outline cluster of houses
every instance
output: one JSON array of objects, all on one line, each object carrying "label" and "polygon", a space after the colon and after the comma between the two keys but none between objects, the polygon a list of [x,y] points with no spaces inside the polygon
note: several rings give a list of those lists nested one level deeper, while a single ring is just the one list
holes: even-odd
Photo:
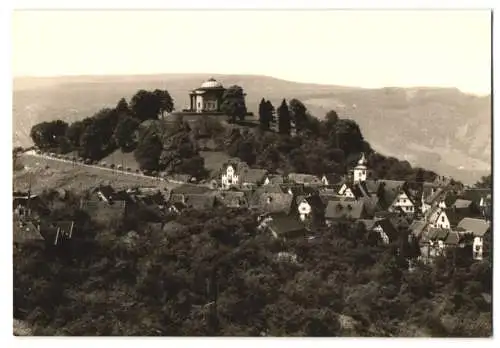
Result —
[{"label": "cluster of houses", "polygon": [[[160,189],[156,187],[131,189],[118,191],[109,186],[101,186],[94,189],[81,202],[80,208],[85,211],[94,219],[105,222],[114,217],[121,218],[133,207],[144,206],[154,210],[160,215],[178,215],[189,209],[207,210],[222,206],[230,208],[247,208],[259,212],[258,225],[260,230],[268,232],[277,238],[286,239],[301,237],[314,238],[318,226],[327,226],[337,222],[359,222],[368,231],[378,234],[382,243],[390,243],[401,237],[402,233],[408,233],[420,244],[422,260],[431,260],[434,256],[442,254],[450,247],[470,247],[473,259],[479,260],[484,257],[483,242],[485,235],[490,232],[491,206],[491,190],[458,187],[449,179],[440,176],[433,182],[418,183],[392,180],[379,180],[373,179],[363,154],[357,164],[346,177],[327,175],[320,176],[292,173],[285,175],[272,174],[262,169],[249,168],[247,164],[237,159],[232,159],[224,163],[215,179],[206,186],[185,183],[171,190]],[[62,221],[51,226],[50,240],[57,244],[60,236],[71,237],[73,226],[72,222]],[[31,214],[29,205],[30,197],[17,195],[14,199],[15,216],[21,217]],[[43,227],[28,223],[26,218],[17,218],[31,228],[40,235]]]}]

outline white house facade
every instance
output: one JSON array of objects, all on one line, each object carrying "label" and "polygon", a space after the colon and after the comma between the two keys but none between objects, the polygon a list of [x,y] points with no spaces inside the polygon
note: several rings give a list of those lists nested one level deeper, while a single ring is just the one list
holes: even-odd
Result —
[{"label": "white house facade", "polygon": [[415,205],[412,200],[408,197],[407,193],[403,191],[401,191],[395,199],[391,206],[392,209],[394,210],[398,208],[401,208],[403,212],[410,214],[414,213],[415,211]]},{"label": "white house facade", "polygon": [[237,174],[233,165],[228,165],[225,170],[222,174],[221,179],[221,185],[223,189],[228,189],[232,186],[239,185],[239,175]]}]

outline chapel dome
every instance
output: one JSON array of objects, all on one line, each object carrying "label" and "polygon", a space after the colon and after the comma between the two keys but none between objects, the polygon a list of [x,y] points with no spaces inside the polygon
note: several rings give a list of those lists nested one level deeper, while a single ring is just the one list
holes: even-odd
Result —
[{"label": "chapel dome", "polygon": [[210,78],[201,84],[201,88],[221,88],[224,86],[219,82],[214,79],[215,78]]}]

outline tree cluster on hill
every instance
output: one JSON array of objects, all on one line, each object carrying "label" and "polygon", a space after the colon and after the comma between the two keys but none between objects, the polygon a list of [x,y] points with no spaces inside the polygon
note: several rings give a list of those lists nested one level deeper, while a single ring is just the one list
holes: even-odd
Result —
[{"label": "tree cluster on hill", "polygon": [[[122,222],[107,227],[98,225],[83,230],[68,244],[49,249],[35,243],[16,244],[14,248],[14,316],[32,325],[35,335],[136,335],[203,336],[208,335],[247,336],[490,336],[492,332],[491,292],[492,288],[492,261],[454,263],[452,255],[438,258],[433,267],[416,263],[409,271],[407,258],[414,255],[405,237],[386,247],[378,243],[377,235],[368,233],[361,225],[341,223],[313,231],[314,239],[300,238],[283,243],[257,228],[255,213],[242,209],[206,211],[188,211],[161,226],[149,225],[143,216],[135,215],[133,227]],[[71,211],[62,212],[50,216],[68,218]]]},{"label": "tree cluster on hill", "polygon": [[123,97],[114,108],[103,108],[91,117],[75,122],[70,125],[61,120],[40,123],[32,127],[30,135],[35,145],[41,149],[61,153],[67,153],[71,151],[77,151],[80,156],[93,160],[99,160],[118,148],[124,151],[132,151],[136,145],[135,133],[140,123],[146,120],[155,120],[166,112],[170,112],[174,109],[173,101],[167,90],[157,90],[151,91],[140,90],[131,98],[130,107]]}]

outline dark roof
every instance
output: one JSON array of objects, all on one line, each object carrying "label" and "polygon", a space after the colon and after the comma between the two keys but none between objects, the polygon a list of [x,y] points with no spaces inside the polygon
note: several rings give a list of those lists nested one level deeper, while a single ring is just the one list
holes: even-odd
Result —
[{"label": "dark roof", "polygon": [[288,214],[291,212],[293,205],[293,196],[289,194],[285,193],[266,193],[262,194],[257,192],[252,196],[250,203],[249,201],[251,207],[258,208],[266,212],[271,213],[282,212]]},{"label": "dark roof", "polygon": [[366,189],[367,189],[369,193],[377,193],[381,182],[378,180],[367,180],[364,182]]},{"label": "dark roof", "polygon": [[14,231],[13,236],[13,241],[17,243],[24,242],[30,240],[43,240],[43,236],[40,233],[39,229],[31,222],[23,223],[25,222],[15,221],[13,231]]},{"label": "dark roof", "polygon": [[272,174],[274,175],[267,175],[267,179],[269,179],[269,185],[274,184],[282,184],[284,182],[283,177],[282,175],[278,175]]},{"label": "dark roof", "polygon": [[166,202],[162,194],[160,193],[156,193],[158,194],[150,195],[145,195],[140,197],[141,201],[146,205],[151,206],[149,205],[154,205],[161,206],[166,204]]},{"label": "dark roof", "polygon": [[379,199],[377,195],[375,194],[371,194],[373,195],[361,198],[365,205],[366,213],[371,216],[374,216],[375,212],[376,212],[382,209],[379,203]]},{"label": "dark roof", "polygon": [[283,191],[280,185],[278,184],[267,184],[269,185],[264,185],[259,187],[255,189],[255,192],[258,192],[262,194],[267,193],[283,193]]},{"label": "dark roof", "polygon": [[429,205],[434,203],[444,198],[446,193],[442,188],[438,188],[434,193],[424,199],[424,202]]},{"label": "dark roof", "polygon": [[399,237],[399,233],[398,231],[391,222],[390,220],[386,219],[383,219],[375,221],[374,228],[377,226],[380,226],[384,232],[389,237],[389,241],[393,242],[394,241]]},{"label": "dark roof", "polygon": [[486,198],[489,195],[491,195],[491,189],[465,189],[461,195],[461,198],[472,201],[473,202],[478,205],[479,205],[480,202],[482,198]]},{"label": "dark roof", "polygon": [[472,203],[472,201],[470,200],[461,199],[457,199],[453,205],[455,208],[460,209],[466,209],[470,207]]},{"label": "dark roof", "polygon": [[222,191],[217,194],[216,197],[217,202],[218,202],[225,206],[235,208],[248,206],[247,198],[246,197],[244,192],[236,191]]},{"label": "dark roof", "polygon": [[350,201],[356,200],[353,198],[349,198],[336,194],[320,192],[319,196],[323,202],[324,205],[327,206],[329,201],[332,200],[341,201],[339,200]]},{"label": "dark roof", "polygon": [[190,181],[192,177],[191,175],[187,174],[172,174],[171,177],[171,179],[177,181],[186,182],[186,183]]},{"label": "dark roof", "polygon": [[115,190],[109,185],[103,185],[94,190],[94,192],[99,192],[107,199],[113,199],[114,193],[115,195]]},{"label": "dark roof", "polygon": [[383,189],[383,196],[379,198],[384,198],[381,202],[384,208],[388,208],[394,201],[401,191],[402,188],[405,182],[404,181],[386,180],[379,180],[380,184],[378,185],[381,185]]},{"label": "dark roof", "polygon": [[305,196],[314,194],[318,192],[319,191],[312,187],[305,186],[302,184],[297,184],[294,183],[290,184],[286,184],[280,185],[282,189],[282,192],[287,193],[291,191],[294,196]]},{"label": "dark roof", "polygon": [[452,245],[458,245],[460,241],[460,235],[458,232],[454,231],[450,231],[448,234],[448,235],[444,241],[445,244]]},{"label": "dark roof", "polygon": [[327,179],[328,185],[332,185],[337,184],[342,180],[342,177],[340,175],[332,173],[333,174],[325,174],[322,178],[323,180],[323,177]]},{"label": "dark roof", "polygon": [[211,195],[195,194],[189,194],[191,195],[186,195],[184,196],[185,200],[185,204],[189,207],[197,210],[212,209],[215,205],[215,196]]},{"label": "dark roof", "polygon": [[290,234],[297,232],[305,231],[305,227],[297,218],[286,215],[280,214],[272,216],[272,220],[268,224],[268,228],[279,236]]},{"label": "dark roof", "polygon": [[288,175],[288,179],[289,181],[301,184],[322,184],[321,179],[315,175],[298,173],[291,173],[289,174]]},{"label": "dark roof", "polygon": [[450,223],[450,226],[453,227],[457,226],[460,221],[464,216],[463,212],[462,214],[454,208],[447,208],[442,210],[446,211],[445,212],[448,219]]},{"label": "dark roof", "polygon": [[415,236],[418,237],[420,237],[425,229],[427,225],[427,224],[425,221],[421,220],[414,220],[410,226],[409,227],[410,232]]},{"label": "dark roof", "polygon": [[464,229],[464,230],[472,232],[474,236],[478,236],[480,237],[484,235],[490,228],[490,223],[484,220],[467,217],[463,219],[458,223],[458,227]]},{"label": "dark roof", "polygon": [[329,201],[326,209],[325,216],[326,219],[337,219],[348,218],[357,220],[363,218],[365,211],[364,206],[364,202],[360,201]]},{"label": "dark roof", "polygon": [[212,190],[207,187],[197,185],[183,184],[171,190],[171,194],[203,194],[209,192],[213,192],[213,190]]},{"label": "dark roof", "polygon": [[326,206],[321,199],[322,198],[318,195],[312,195],[308,196],[298,196],[296,201],[298,205],[302,200],[305,200],[313,209],[318,210],[324,210]]},{"label": "dark roof", "polygon": [[407,218],[406,218],[404,214],[395,214],[389,216],[389,220],[392,224],[396,230],[409,228],[410,225]]},{"label": "dark roof", "polygon": [[243,183],[258,184],[264,181],[266,175],[268,171],[265,169],[250,169],[252,168],[244,170],[243,171],[240,175],[240,182]]},{"label": "dark roof", "polygon": [[375,225],[375,223],[376,221],[372,219],[360,219],[359,218],[358,223],[362,223],[365,227],[367,231],[371,231]]},{"label": "dark roof", "polygon": [[435,228],[431,228],[425,233],[424,233],[421,240],[424,242],[440,240],[445,241],[450,231],[449,229]]}]

